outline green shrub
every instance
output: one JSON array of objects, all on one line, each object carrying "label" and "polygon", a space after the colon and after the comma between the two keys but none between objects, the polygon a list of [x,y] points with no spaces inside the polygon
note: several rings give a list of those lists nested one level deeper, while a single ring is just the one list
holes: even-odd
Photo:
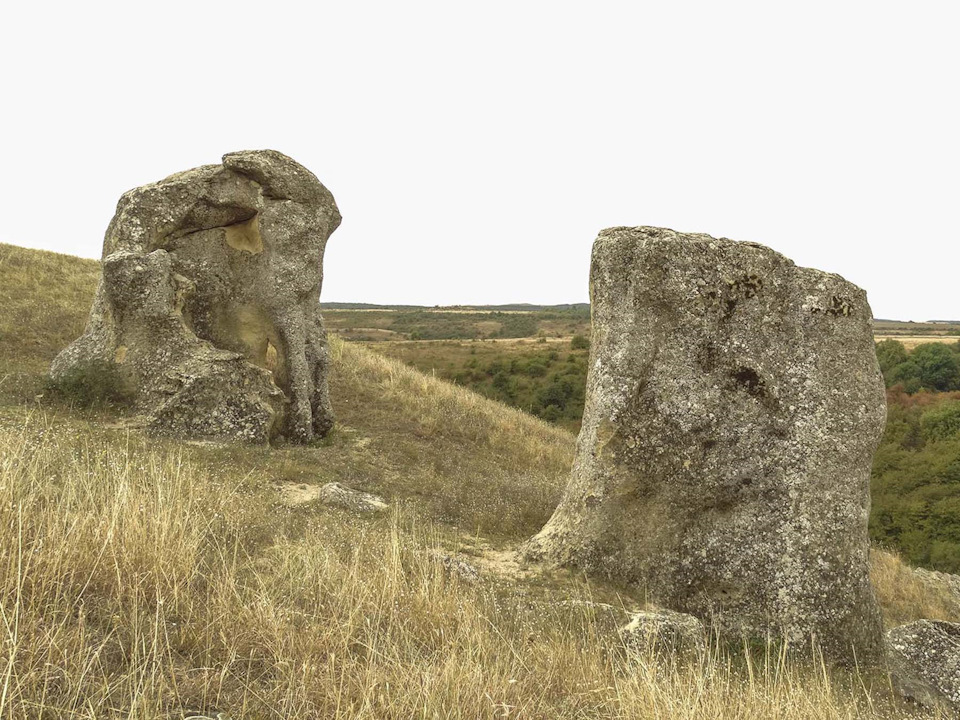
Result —
[{"label": "green shrub", "polygon": [[960,384],[960,358],[946,345],[942,343],[926,343],[917,346],[911,354],[911,359],[920,368],[920,377],[922,385],[930,390],[945,391],[956,389]]},{"label": "green shrub", "polygon": [[527,375],[531,377],[544,377],[547,373],[547,365],[541,359],[533,359],[527,363],[524,370]]},{"label": "green shrub", "polygon": [[886,339],[876,345],[876,352],[880,368],[885,377],[897,366],[908,361],[908,355],[904,345],[900,342],[894,339]]},{"label": "green shrub", "polygon": [[878,361],[887,386],[900,385],[909,395],[923,389],[934,391],[948,391],[960,389],[960,343],[955,345],[937,342],[919,344],[913,351],[908,353],[899,341],[889,339],[878,343],[876,349]]},{"label": "green shrub", "polygon": [[562,417],[562,413],[560,409],[553,405],[549,405],[541,410],[537,413],[540,418],[546,421],[555,423]]},{"label": "green shrub", "polygon": [[944,572],[957,573],[960,568],[960,544],[953,542],[937,540],[932,542],[929,555],[929,562],[931,566],[935,567]]},{"label": "green shrub", "polygon": [[[896,365],[888,372],[888,384],[902,384],[905,388],[909,384],[916,384],[916,389],[919,389],[920,383],[920,368],[914,361],[909,359]],[[907,392],[912,392],[908,389]]]},{"label": "green shrub", "polygon": [[122,407],[130,405],[135,397],[135,386],[119,365],[108,361],[90,361],[71,368],[55,379],[48,379],[43,396],[56,401],[68,403],[72,406],[91,409],[95,408]]},{"label": "green shrub", "polygon": [[571,338],[570,345],[571,349],[576,350],[582,350],[589,349],[590,345],[590,341],[585,336],[581,335],[575,335]]},{"label": "green shrub", "polygon": [[921,417],[921,427],[924,438],[929,441],[945,440],[960,437],[960,401],[954,401],[944,403],[924,413]]}]

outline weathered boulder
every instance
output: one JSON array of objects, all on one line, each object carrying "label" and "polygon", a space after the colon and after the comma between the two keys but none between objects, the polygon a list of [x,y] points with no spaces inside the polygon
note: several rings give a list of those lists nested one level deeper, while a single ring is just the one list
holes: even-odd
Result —
[{"label": "weathered boulder", "polygon": [[603,230],[593,246],[591,276],[593,334],[585,411],[571,478],[562,501],[547,525],[525,548],[526,557],[579,567],[643,587],[652,603],[710,620],[719,630],[764,637],[772,632],[798,644],[814,636],[830,656],[876,660],[881,652],[881,623],[868,572],[869,472],[885,421],[884,388],[874,352],[870,311],[864,291],[838,276],[798,266],[765,246],[641,226]]},{"label": "weathered boulder", "polygon": [[886,639],[886,646],[889,669],[894,687],[902,694],[930,708],[939,708],[960,714],[960,625],[943,621],[921,620],[889,630]]},{"label": "weathered boulder", "polygon": [[333,422],[327,387],[329,354],[319,306],[324,246],[341,219],[332,195],[308,170],[278,151],[242,151],[225,155],[222,164],[199,167],[124,193],[105,235],[102,276],[85,333],[57,357],[50,371],[53,378],[109,363],[122,372],[136,390],[136,404],[152,429],[185,436],[238,438],[262,443],[279,434],[300,442],[326,434]]}]

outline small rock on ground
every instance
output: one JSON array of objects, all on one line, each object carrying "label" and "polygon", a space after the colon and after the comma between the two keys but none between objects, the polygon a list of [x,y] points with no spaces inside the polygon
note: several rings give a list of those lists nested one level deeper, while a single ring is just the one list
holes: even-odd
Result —
[{"label": "small rock on ground", "polygon": [[326,505],[362,513],[370,513],[382,511],[388,507],[388,503],[379,496],[354,489],[337,482],[332,482],[321,486],[305,484],[288,484],[280,486],[281,500],[285,505],[292,506],[302,505],[315,501],[319,501]]},{"label": "small rock on ground", "polygon": [[703,651],[706,646],[706,633],[703,623],[695,616],[668,610],[659,609],[642,611],[634,614],[630,623],[620,630],[621,639],[632,654],[643,656],[649,654],[686,655]]},{"label": "small rock on ground", "polygon": [[430,553],[431,558],[438,562],[451,574],[455,575],[462,580],[468,583],[473,584],[479,582],[480,578],[480,574],[477,568],[460,557],[436,550]]}]

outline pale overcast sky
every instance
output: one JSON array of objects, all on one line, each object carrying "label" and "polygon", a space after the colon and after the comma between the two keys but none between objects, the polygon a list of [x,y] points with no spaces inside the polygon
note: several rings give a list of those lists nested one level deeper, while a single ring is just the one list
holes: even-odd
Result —
[{"label": "pale overcast sky", "polygon": [[960,318],[958,217],[960,5],[952,2],[621,2],[207,2],[5,2],[0,13],[3,242],[98,258],[105,229],[121,192],[240,149],[276,148],[309,167],[334,194],[345,220],[327,246],[323,300],[430,304],[527,302],[553,303],[586,301],[590,246],[599,228],[617,225],[656,225],[767,244],[802,264],[842,274],[867,289],[876,316],[905,319]]}]

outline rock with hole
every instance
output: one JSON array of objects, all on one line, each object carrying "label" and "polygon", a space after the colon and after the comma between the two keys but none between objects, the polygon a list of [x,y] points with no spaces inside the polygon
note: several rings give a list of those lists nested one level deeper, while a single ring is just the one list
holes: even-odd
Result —
[{"label": "rock with hole", "polygon": [[801,267],[765,246],[647,227],[610,229],[601,232],[593,247],[591,279],[593,333],[585,410],[571,479],[556,513],[525,549],[526,557],[575,566],[642,588],[655,604],[711,620],[721,631],[763,637],[773,633],[799,645],[815,639],[829,656],[875,661],[882,654],[881,622],[868,573],[869,468],[885,423],[884,387],[875,356],[871,313],[864,291],[836,275]]},{"label": "rock with hole", "polygon": [[309,170],[277,151],[240,151],[223,156],[222,164],[199,167],[124,193],[105,235],[102,275],[85,333],[58,356],[50,369],[53,379],[107,362],[114,364],[135,391],[135,404],[151,429],[175,435],[205,438],[234,438],[263,443],[280,435],[299,443],[325,434],[334,422],[328,394],[329,353],[319,305],[325,244],[342,219],[332,195]]}]

